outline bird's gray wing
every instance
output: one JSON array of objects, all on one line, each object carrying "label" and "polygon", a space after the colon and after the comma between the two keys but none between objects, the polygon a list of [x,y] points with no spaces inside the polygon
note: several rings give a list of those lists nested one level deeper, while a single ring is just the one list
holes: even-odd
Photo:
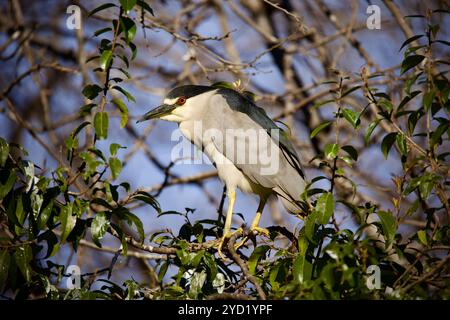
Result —
[{"label": "bird's gray wing", "polygon": [[[281,131],[278,127],[271,125],[271,131],[266,130],[270,122],[264,127],[261,125],[261,121],[255,121],[255,116],[251,117],[245,110],[250,111],[250,109],[237,108],[236,103],[245,102],[241,100],[231,102],[222,94],[215,94],[211,102],[210,114],[204,116],[204,123],[211,128],[216,130],[222,134],[223,138],[214,140],[214,144],[217,150],[221,153],[229,160],[254,183],[272,189],[276,187],[283,188],[284,184],[281,180],[286,179],[290,176],[293,178],[298,174],[291,163],[296,163],[290,160],[292,156],[288,149],[281,144],[282,139],[280,134],[276,134],[276,130]],[[285,193],[290,194],[289,190],[285,190]],[[280,138],[271,138],[275,135]],[[227,92],[226,97],[230,97]],[[260,119],[265,120],[262,116]]]},{"label": "bird's gray wing", "polygon": [[[223,96],[229,106],[235,111],[246,115],[267,131],[272,137],[277,145],[279,145],[284,157],[288,162],[300,175],[304,180],[305,178],[304,170],[301,164],[299,157],[287,135],[267,116],[266,112],[255,104],[248,98],[242,95],[238,92],[234,90],[226,88],[222,88],[217,91],[217,93]],[[279,134],[273,137],[271,134],[272,130],[278,130]]]}]

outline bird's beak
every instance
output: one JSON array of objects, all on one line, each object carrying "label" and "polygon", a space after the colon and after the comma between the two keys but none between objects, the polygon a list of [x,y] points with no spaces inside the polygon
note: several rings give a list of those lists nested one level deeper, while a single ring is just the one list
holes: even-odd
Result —
[{"label": "bird's beak", "polygon": [[176,105],[173,105],[163,104],[159,106],[148,112],[141,117],[137,122],[138,123],[148,120],[157,118],[161,118],[163,116],[170,114],[176,107]]}]

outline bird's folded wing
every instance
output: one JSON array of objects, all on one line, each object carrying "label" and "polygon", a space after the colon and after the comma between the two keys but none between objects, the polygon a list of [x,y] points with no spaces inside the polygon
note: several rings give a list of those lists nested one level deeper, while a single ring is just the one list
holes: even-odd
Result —
[{"label": "bird's folded wing", "polygon": [[[305,179],[304,170],[301,164],[299,157],[286,133],[283,131],[269,118],[264,110],[256,105],[246,97],[231,89],[220,89],[214,99],[214,104],[216,104],[218,111],[223,110],[225,113],[231,107],[233,115],[220,117],[221,121],[222,130],[229,129],[250,129],[265,130],[279,149],[278,151],[291,167],[293,167],[302,178]],[[267,146],[263,143],[263,147],[258,150],[251,150],[264,160],[264,157],[271,148]],[[252,171],[256,168],[245,168],[239,164],[243,171]],[[235,137],[241,144],[245,142],[239,137]],[[258,142],[264,142],[260,139]]]}]

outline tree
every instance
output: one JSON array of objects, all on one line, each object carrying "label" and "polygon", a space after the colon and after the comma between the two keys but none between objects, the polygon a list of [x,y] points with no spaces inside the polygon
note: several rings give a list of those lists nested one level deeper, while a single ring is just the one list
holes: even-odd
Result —
[{"label": "tree", "polygon": [[[329,7],[325,2],[263,1],[182,1],[168,3],[124,0],[93,4],[81,2],[68,10],[70,3],[48,4],[44,0],[26,6],[18,0],[12,0],[1,5],[1,31],[5,41],[0,47],[2,69],[0,95],[3,129],[0,140],[0,288],[3,298],[94,299],[268,299],[409,299],[414,298],[449,299],[450,217],[448,194],[449,83],[447,74],[449,42],[444,17],[448,14],[439,1],[409,6],[414,14],[403,17],[406,8],[385,0],[381,13],[381,31],[366,29],[364,4],[354,1]],[[266,108],[298,147],[311,181],[301,199],[310,204],[306,218],[281,215],[276,203],[271,204],[270,238],[258,237],[239,250],[234,250],[235,236],[228,241],[227,261],[220,260],[213,242],[222,232],[224,197],[218,182],[205,181],[216,176],[210,169],[190,175],[162,156],[155,151],[169,140],[151,135],[154,123],[142,130],[132,120],[146,111],[148,95],[160,98],[162,92],[180,83],[204,83],[237,88]],[[176,205],[161,194],[176,185],[191,185],[181,193],[184,210],[169,208]],[[148,175],[158,184],[137,188],[136,178],[146,174],[147,159],[153,168]],[[213,204],[193,209],[183,203],[199,194]],[[44,5],[49,9],[46,16],[35,16]],[[82,12],[81,28],[70,29],[76,22]],[[368,50],[375,38],[380,48]],[[387,16],[396,23],[387,27]],[[159,223],[167,227],[153,229]],[[140,155],[140,162],[130,165]]]}]

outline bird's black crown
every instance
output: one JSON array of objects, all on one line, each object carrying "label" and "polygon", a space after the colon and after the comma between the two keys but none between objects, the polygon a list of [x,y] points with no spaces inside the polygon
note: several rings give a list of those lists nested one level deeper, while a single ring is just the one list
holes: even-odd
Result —
[{"label": "bird's black crown", "polygon": [[166,97],[170,99],[172,99],[184,96],[186,98],[190,98],[197,95],[201,94],[205,92],[214,90],[218,88],[216,88],[208,86],[194,85],[182,85],[184,86],[177,87],[173,89],[168,93]]}]

